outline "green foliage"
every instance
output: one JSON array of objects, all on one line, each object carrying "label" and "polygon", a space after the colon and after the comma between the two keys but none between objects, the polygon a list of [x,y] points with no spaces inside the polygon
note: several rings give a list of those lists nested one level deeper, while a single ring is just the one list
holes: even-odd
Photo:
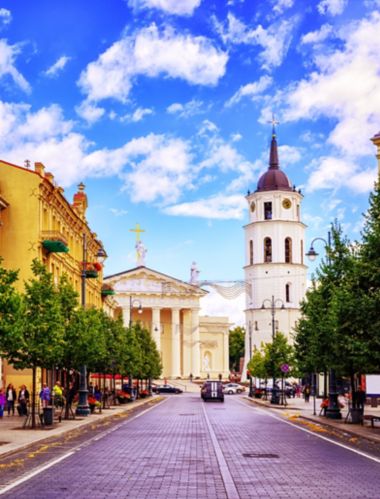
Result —
[{"label": "green foliage", "polygon": [[22,298],[21,305],[21,316],[18,322],[19,327],[14,331],[12,343],[8,341],[6,355],[10,362],[17,368],[51,367],[60,360],[62,353],[62,347],[63,327],[58,295],[53,282],[52,276],[46,269],[44,265],[37,260],[33,260],[32,267],[34,278],[25,283],[25,293]]},{"label": "green foliage", "polygon": [[245,328],[238,326],[233,329],[229,331],[229,364],[230,370],[235,371],[239,371],[240,367],[240,361],[241,357],[244,357],[245,347]]},{"label": "green foliage", "polygon": [[259,350],[255,350],[252,357],[249,362],[247,366],[251,376],[262,379],[266,379],[267,375],[265,363],[265,358],[263,353]]},{"label": "green foliage", "polygon": [[14,285],[18,278],[18,272],[5,269],[1,265],[1,258],[0,260],[0,352],[2,356],[5,356],[14,343],[15,339],[19,336],[20,332],[18,330],[21,325],[21,296],[16,290]]},{"label": "green foliage", "polygon": [[283,333],[277,331],[273,343],[266,343],[264,347],[264,368],[266,373],[266,377],[270,377],[279,378],[283,376],[287,377],[291,375],[291,370],[286,373],[281,372],[281,367],[284,363],[290,366],[294,365],[294,350]]}]

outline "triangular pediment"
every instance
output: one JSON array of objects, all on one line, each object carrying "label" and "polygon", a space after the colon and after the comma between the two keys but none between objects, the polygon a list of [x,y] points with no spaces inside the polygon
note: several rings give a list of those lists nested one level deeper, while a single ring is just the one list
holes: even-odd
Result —
[{"label": "triangular pediment", "polygon": [[108,276],[103,279],[105,283],[111,285],[115,292],[120,293],[132,294],[167,295],[182,295],[202,297],[208,292],[196,286],[177,279],[149,268],[142,266],[116,274]]}]

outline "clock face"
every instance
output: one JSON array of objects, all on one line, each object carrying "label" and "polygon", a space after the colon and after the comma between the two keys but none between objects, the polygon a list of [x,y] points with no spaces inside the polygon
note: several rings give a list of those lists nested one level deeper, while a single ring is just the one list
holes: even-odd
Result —
[{"label": "clock face", "polygon": [[250,205],[250,209],[252,213],[253,212],[255,211],[255,203],[253,200]]},{"label": "clock face", "polygon": [[290,200],[286,198],[286,199],[283,200],[282,204],[285,209],[289,209],[291,206],[291,202]]}]

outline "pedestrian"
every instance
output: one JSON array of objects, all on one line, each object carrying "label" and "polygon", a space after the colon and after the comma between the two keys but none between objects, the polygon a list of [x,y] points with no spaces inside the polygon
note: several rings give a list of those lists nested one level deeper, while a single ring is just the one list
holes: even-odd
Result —
[{"label": "pedestrian", "polygon": [[8,385],[6,389],[6,394],[7,409],[8,415],[9,417],[12,410],[12,415],[14,416],[15,411],[16,391],[14,388],[13,384],[8,384]]},{"label": "pedestrian", "polygon": [[94,392],[94,398],[99,402],[101,401],[102,395],[101,391],[98,385],[95,385]]},{"label": "pedestrian", "polygon": [[298,383],[296,386],[296,397],[299,398],[301,397],[301,387]]},{"label": "pedestrian", "polygon": [[307,383],[304,388],[303,391],[305,402],[305,403],[309,402],[310,396],[310,387]]},{"label": "pedestrian", "polygon": [[53,391],[54,405],[56,408],[63,407],[63,392],[62,387],[60,381],[57,380],[53,388]]},{"label": "pedestrian", "polygon": [[193,381],[193,375],[191,372],[189,376],[190,383],[194,382]]},{"label": "pedestrian", "polygon": [[26,385],[22,385],[19,392],[18,399],[18,405],[17,409],[20,416],[27,416],[28,414],[29,395],[29,391],[27,390]]},{"label": "pedestrian", "polygon": [[6,405],[6,396],[4,392],[3,388],[0,388],[0,418],[3,418],[5,403]]},{"label": "pedestrian", "polygon": [[50,389],[46,383],[43,383],[43,386],[41,390],[39,395],[41,402],[42,407],[44,408],[50,405],[51,395]]}]

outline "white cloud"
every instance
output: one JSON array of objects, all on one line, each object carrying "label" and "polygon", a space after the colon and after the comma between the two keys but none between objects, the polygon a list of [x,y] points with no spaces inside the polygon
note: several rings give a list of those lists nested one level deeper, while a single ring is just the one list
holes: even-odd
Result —
[{"label": "white cloud", "polygon": [[289,9],[293,6],[294,2],[294,0],[273,0],[274,5],[273,8],[274,12],[275,12],[278,14],[282,14],[285,10]]},{"label": "white cloud", "polygon": [[201,308],[200,312],[201,316],[209,316],[213,317],[217,316],[228,317],[230,323],[237,325],[244,326],[245,324],[245,316],[243,311],[246,307],[244,294],[239,295],[237,298],[229,300],[224,298],[213,288],[205,288],[209,292],[206,296],[201,298],[200,303]]},{"label": "white cloud", "polygon": [[154,112],[153,110],[148,108],[137,108],[132,114],[128,114],[121,118],[121,122],[122,121],[138,122],[144,119],[144,117],[155,113]]},{"label": "white cloud", "polygon": [[0,25],[5,25],[9,24],[12,20],[12,16],[11,12],[7,9],[4,8],[0,8]]},{"label": "white cloud", "polygon": [[225,43],[250,45],[255,46],[261,46],[262,50],[258,56],[261,63],[261,67],[268,70],[274,67],[280,66],[287,53],[292,37],[292,32],[297,22],[297,18],[283,20],[271,25],[266,29],[260,24],[255,29],[251,29],[234,16],[232,13],[228,13],[227,18],[227,27],[213,18],[215,27]]},{"label": "white cloud", "polygon": [[13,79],[14,83],[21,88],[24,92],[29,93],[31,89],[29,84],[20,72],[15,68],[15,62],[16,56],[20,53],[21,49],[19,45],[9,45],[6,40],[0,38],[0,78],[4,78],[5,76],[9,76]]},{"label": "white cloud", "polygon": [[207,106],[201,101],[194,99],[184,104],[178,103],[174,103],[167,107],[167,112],[170,114],[178,114],[181,118],[186,118],[200,114],[204,113],[208,110],[209,106]]},{"label": "white cloud", "polygon": [[224,195],[218,195],[206,199],[202,199],[192,202],[188,202],[166,207],[164,210],[165,213],[170,215],[181,216],[197,217],[209,219],[243,219],[246,211],[246,201],[244,197],[240,195],[232,195],[228,196]]},{"label": "white cloud", "polygon": [[167,27],[164,31],[160,32],[156,25],[152,25],[139,31],[135,35],[123,38],[115,43],[102,54],[82,72],[78,83],[84,93],[88,94],[88,99],[96,101],[108,98],[113,98],[125,103],[132,87],[134,77],[141,75],[152,77],[163,76],[182,79],[191,84],[214,86],[225,73],[228,55],[214,46],[210,40],[202,36],[195,37],[188,34],[178,34],[171,28]]},{"label": "white cloud", "polygon": [[241,86],[237,92],[227,101],[225,105],[229,107],[237,103],[244,97],[249,97],[253,101],[257,100],[260,95],[272,84],[273,79],[267,75],[263,75],[258,81]]},{"label": "white cloud", "polygon": [[335,16],[341,14],[344,10],[347,4],[347,0],[323,0],[318,4],[317,8],[319,13],[323,15],[328,14],[332,16]]},{"label": "white cloud", "polygon": [[370,17],[347,26],[340,34],[344,42],[343,47],[330,52],[321,47],[314,61],[317,69],[306,78],[299,81],[281,95],[286,105],[282,120],[316,119],[322,117],[327,117],[337,124],[328,137],[328,142],[349,158],[363,155],[372,154],[373,147],[368,139],[378,130],[380,119],[380,62],[377,45],[373,43],[380,30],[380,13],[374,12]]},{"label": "white cloud", "polygon": [[59,58],[53,65],[46,70],[44,74],[49,77],[55,77],[63,70],[66,65],[71,59],[72,58],[64,55]]},{"label": "white cloud", "polygon": [[136,8],[141,8],[156,9],[161,10],[167,13],[181,16],[183,15],[185,16],[192,15],[194,10],[201,4],[201,0],[129,0],[129,6]]},{"label": "white cloud", "polygon": [[241,140],[242,139],[242,135],[239,133],[235,133],[231,135],[231,141],[233,142],[237,142]]},{"label": "white cloud", "polygon": [[324,41],[330,36],[333,31],[333,27],[329,24],[323,24],[320,29],[312,32],[310,32],[302,36],[301,41],[302,44],[311,44],[320,43]]},{"label": "white cloud", "polygon": [[301,159],[301,149],[293,146],[283,145],[279,146],[278,147],[278,151],[281,165],[287,165],[291,164],[296,163]]},{"label": "white cloud", "polygon": [[366,193],[372,189],[376,179],[377,171],[375,167],[359,171],[359,165],[348,160],[337,157],[328,156],[316,160],[317,166],[312,172],[308,180],[306,188],[308,192],[310,192],[321,189],[331,189],[335,191],[342,187],[346,187],[355,192],[362,193]]},{"label": "white cloud", "polygon": [[92,124],[99,120],[103,116],[106,111],[102,108],[97,106],[86,100],[79,105],[75,107],[75,110],[78,115],[90,124]]},{"label": "white cloud", "polygon": [[110,208],[109,210],[114,216],[118,217],[123,216],[128,214],[128,211],[123,209],[114,208]]}]

